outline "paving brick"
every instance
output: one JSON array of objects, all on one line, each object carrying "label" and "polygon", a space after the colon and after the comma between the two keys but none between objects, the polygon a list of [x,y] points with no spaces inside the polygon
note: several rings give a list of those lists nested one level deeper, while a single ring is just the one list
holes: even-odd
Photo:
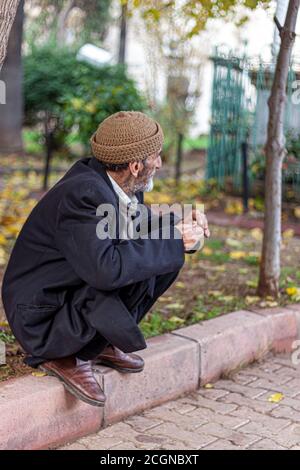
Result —
[{"label": "paving brick", "polygon": [[246,448],[255,442],[259,439],[257,435],[245,434],[239,430],[240,431],[235,431],[224,426],[218,423],[208,423],[195,430],[195,433],[200,434],[204,433],[207,434],[230,441],[233,444],[240,447]]},{"label": "paving brick", "polygon": [[271,420],[268,425],[266,421],[263,423],[256,421],[256,422],[251,420],[250,422],[240,428],[240,430],[244,433],[256,434],[266,438],[270,439],[277,444],[284,447],[289,448],[296,445],[300,445],[300,425],[293,423],[281,429],[277,429],[271,425]]},{"label": "paving brick", "polygon": [[262,389],[255,386],[259,382],[256,380],[247,385],[248,386],[244,385],[238,384],[234,382],[226,380],[221,380],[215,385],[216,389],[228,390],[226,391],[228,391],[237,393],[245,397],[251,398],[255,398],[264,393],[264,390],[260,390]]},{"label": "paving brick", "polygon": [[[245,384],[249,384],[252,383],[260,378],[266,378],[271,382],[273,382],[280,385],[284,385],[285,383],[290,382],[293,378],[293,377],[285,368],[285,373],[281,372],[281,368],[277,371],[267,372],[265,371],[256,369],[255,371],[249,370],[244,372],[244,377],[249,379],[249,381]],[[232,379],[236,382],[235,378]]]},{"label": "paving brick", "polygon": [[279,365],[282,366],[290,368],[294,370],[300,370],[300,365],[297,366],[293,364],[291,355],[287,355],[289,356],[280,356],[274,357],[274,363]]},{"label": "paving brick", "polygon": [[87,450],[107,450],[113,448],[113,447],[122,443],[122,439],[120,438],[117,435],[113,437],[101,437],[101,440],[97,437],[92,438],[88,437],[85,440],[85,446]]},{"label": "paving brick", "polygon": [[240,418],[232,416],[224,415],[216,413],[214,410],[199,407],[190,414],[193,415],[198,415],[202,419],[208,422],[212,422],[219,423],[231,429],[237,429],[250,421],[246,418]]},{"label": "paving brick", "polygon": [[236,409],[237,407],[236,405],[223,403],[216,400],[211,400],[205,397],[204,397],[200,394],[194,393],[192,393],[184,399],[186,403],[190,403],[195,405],[198,407],[211,409],[217,413],[224,414],[226,414]]},{"label": "paving brick", "polygon": [[128,442],[124,442],[120,443],[109,448],[111,449],[108,450],[138,450],[140,449],[133,444],[134,443]]},{"label": "paving brick", "polygon": [[194,392],[196,393],[204,398],[211,400],[217,400],[229,394],[230,392],[228,391],[216,389],[215,388],[209,389],[201,388],[198,390]]},{"label": "paving brick", "polygon": [[300,411],[295,411],[295,409],[289,406],[287,406],[280,404],[273,411],[272,409],[271,415],[275,417],[284,418],[291,420],[300,424]]},{"label": "paving brick", "polygon": [[170,410],[161,410],[157,407],[156,409],[143,412],[145,416],[150,419],[156,419],[158,416],[164,422],[170,422],[176,424],[186,430],[192,431],[199,427],[207,422],[204,418],[200,418],[198,414],[191,412],[188,414],[184,414],[182,415],[173,411],[176,409]]},{"label": "paving brick", "polygon": [[[265,427],[273,431],[280,431],[284,428],[290,424],[290,420],[281,418],[275,418],[270,416],[266,414],[259,413],[254,411],[250,408],[242,406],[231,412],[231,415],[236,417],[245,418],[252,422],[259,424],[263,427]],[[249,424],[247,424],[240,428],[243,430]]]},{"label": "paving brick", "polygon": [[60,448],[60,450],[87,450],[87,447],[84,445],[78,442],[74,442],[76,443],[68,444]]},{"label": "paving brick", "polygon": [[135,415],[124,420],[124,422],[134,429],[137,432],[143,432],[156,426],[163,423],[162,419],[151,418],[147,418],[147,416],[143,415]]},{"label": "paving brick", "polygon": [[203,448],[202,450],[241,450],[242,448],[241,446],[237,446],[235,445],[231,442],[224,439],[219,439],[204,447]]},{"label": "paving brick", "polygon": [[284,447],[277,444],[273,441],[270,439],[262,439],[248,447],[249,450],[267,450],[265,449],[272,450],[284,450],[288,449]]},{"label": "paving brick", "polygon": [[191,449],[198,449],[203,446],[208,444],[214,440],[214,437],[209,436],[204,433],[200,434],[196,434],[195,432],[191,432],[183,429],[179,426],[173,423],[164,423],[156,428],[149,431],[149,434],[153,434],[156,436],[166,436],[174,439],[174,436],[176,436],[176,440],[180,441],[190,446]]},{"label": "paving brick", "polygon": [[233,392],[219,399],[223,402],[238,405],[238,407],[244,406],[250,408],[254,411],[261,413],[271,412],[272,410],[276,409],[279,405],[275,403],[271,403],[267,401],[263,402],[243,396],[240,394]]},{"label": "paving brick", "polygon": [[281,385],[277,383],[271,381],[266,378],[261,378],[254,382],[252,382],[247,386],[251,389],[254,386],[256,391],[260,389],[265,392],[269,391],[271,395],[273,393],[278,393],[278,392],[290,397],[293,397],[299,393],[299,388],[294,388],[290,387],[288,382],[286,385]]},{"label": "paving brick", "polygon": [[[288,406],[295,410],[296,412],[300,412],[300,400],[297,396],[293,398],[287,396],[283,396],[283,398],[280,402],[281,405]],[[270,397],[273,393],[274,392],[268,392],[258,397],[258,400],[265,402],[267,402]]]},{"label": "paving brick", "polygon": [[243,385],[248,385],[249,383],[254,381],[257,380],[258,376],[256,375],[249,374],[245,374],[242,372],[237,372],[239,373],[234,373],[230,374],[227,378],[238,384]]}]

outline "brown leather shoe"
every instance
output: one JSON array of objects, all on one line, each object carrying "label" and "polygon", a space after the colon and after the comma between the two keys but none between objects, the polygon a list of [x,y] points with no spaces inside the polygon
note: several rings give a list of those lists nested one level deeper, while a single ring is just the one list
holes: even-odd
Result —
[{"label": "brown leather shoe", "polygon": [[67,390],[77,398],[91,405],[98,406],[104,406],[106,397],[100,386],[95,378],[89,361],[81,361],[74,356],[70,356],[64,358],[48,361],[39,365],[39,369],[45,372],[49,375],[57,377],[63,384]]},{"label": "brown leather shoe", "polygon": [[103,365],[114,368],[120,372],[139,372],[143,370],[144,366],[144,361],[141,357],[136,354],[132,353],[125,353],[113,345],[109,344],[105,348],[92,362],[93,365]]}]

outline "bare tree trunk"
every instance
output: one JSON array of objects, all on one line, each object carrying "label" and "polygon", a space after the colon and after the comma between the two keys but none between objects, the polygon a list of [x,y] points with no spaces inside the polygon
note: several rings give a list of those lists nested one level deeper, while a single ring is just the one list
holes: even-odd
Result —
[{"label": "bare tree trunk", "polygon": [[123,64],[125,63],[126,51],[127,28],[127,4],[122,5],[121,21],[120,28],[119,47],[118,62],[119,64]]},{"label": "bare tree trunk", "polygon": [[258,290],[258,294],[263,296],[267,294],[278,298],[279,290],[280,265],[281,225],[282,183],[282,164],[286,152],[285,147],[284,124],[284,114],[286,99],[286,90],[288,73],[292,49],[295,39],[295,30],[300,0],[290,0],[283,29],[279,24],[280,30],[281,44],[276,66],[275,75],[270,97],[268,101],[269,112],[268,130],[266,148],[266,169],[265,192],[265,221],[262,254],[262,258],[260,268],[260,276]]},{"label": "bare tree trunk", "polygon": [[65,37],[66,23],[69,15],[74,6],[74,0],[68,0],[64,6],[59,14],[57,22],[57,40],[58,44],[63,45],[65,41]]},{"label": "bare tree trunk", "polygon": [[6,54],[6,50],[10,31],[13,24],[19,2],[19,0],[1,0],[0,5],[0,70],[1,70]]},{"label": "bare tree trunk", "polygon": [[17,12],[9,38],[7,50],[7,55],[0,75],[0,79],[6,84],[6,104],[2,106],[2,110],[0,116],[0,149],[1,153],[21,153],[23,149],[22,134],[23,114],[22,74],[22,59],[21,55],[24,14],[24,0],[20,0],[19,6]]}]

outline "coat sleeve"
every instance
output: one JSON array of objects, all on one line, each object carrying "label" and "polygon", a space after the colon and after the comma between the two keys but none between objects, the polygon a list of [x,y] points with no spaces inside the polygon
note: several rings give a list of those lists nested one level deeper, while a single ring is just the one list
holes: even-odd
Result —
[{"label": "coat sleeve", "polygon": [[154,275],[160,275],[178,270],[184,265],[184,246],[182,238],[177,238],[173,235],[177,229],[171,230],[171,238],[167,239],[162,237],[160,232],[159,238],[144,238],[121,240],[108,238],[104,239],[98,238],[96,231],[97,225],[102,218],[96,214],[100,199],[102,203],[109,203],[102,194],[99,199],[98,190],[87,188],[77,188],[78,194],[72,191],[63,198],[59,206],[56,223],[55,242],[58,249],[69,263],[80,278],[96,289],[108,291],[122,287],[132,283],[148,279]]}]

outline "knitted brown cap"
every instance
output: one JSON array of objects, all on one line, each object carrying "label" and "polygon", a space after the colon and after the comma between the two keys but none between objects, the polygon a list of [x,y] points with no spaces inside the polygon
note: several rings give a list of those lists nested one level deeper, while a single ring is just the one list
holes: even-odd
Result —
[{"label": "knitted brown cap", "polygon": [[142,159],[159,151],[162,146],[164,137],[160,124],[141,112],[135,111],[120,111],[106,118],[99,126],[97,130],[93,135],[90,140],[94,156],[99,160],[108,163],[118,164]]}]

